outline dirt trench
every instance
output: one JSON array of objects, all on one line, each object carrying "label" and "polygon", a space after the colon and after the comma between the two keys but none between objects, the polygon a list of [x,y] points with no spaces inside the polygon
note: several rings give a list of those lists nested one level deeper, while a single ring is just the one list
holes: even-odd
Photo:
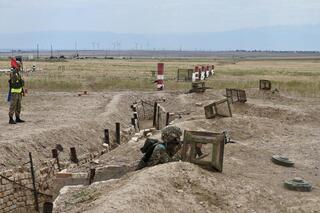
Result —
[{"label": "dirt trench", "polygon": [[[0,136],[1,169],[6,169],[21,165],[27,161],[28,152],[33,153],[36,164],[40,164],[52,158],[51,149],[55,148],[56,144],[60,144],[65,149],[60,154],[61,160],[69,160],[69,147],[75,147],[79,155],[101,150],[104,136],[103,130],[107,128],[110,129],[110,139],[114,142],[115,123],[120,121],[122,133],[121,141],[126,142],[129,136],[124,130],[130,128],[130,119],[131,115],[130,106],[130,99],[124,94],[115,93],[111,94],[106,94],[96,93],[79,97],[75,94],[57,94],[43,94],[39,94],[26,98],[23,114],[26,123],[10,126],[2,120],[0,124],[2,130]],[[1,115],[5,117],[5,112],[1,110]],[[0,106],[3,110],[6,107]]]},{"label": "dirt trench", "polygon": [[[237,143],[226,145],[225,150],[224,169],[222,174],[209,172],[195,165],[187,163],[173,163],[161,165],[139,171],[131,170],[120,178],[94,184],[89,186],[70,188],[60,197],[65,202],[58,202],[56,206],[56,212],[62,211],[69,212],[144,212],[147,208],[151,212],[220,212],[317,212],[320,207],[319,192],[319,165],[320,161],[318,153],[319,147],[319,119],[313,117],[313,112],[319,109],[319,100],[305,98],[297,98],[280,95],[276,96],[267,96],[248,95],[248,104],[236,104],[232,105],[233,117],[227,118],[205,119],[203,107],[194,104],[198,102],[206,103],[224,98],[220,93],[210,92],[205,95],[181,94],[176,95],[173,100],[162,104],[172,111],[182,110],[191,112],[176,119],[173,123],[183,129],[194,130],[203,130],[217,132],[228,130],[231,137]],[[101,165],[116,164],[124,164],[132,167],[143,156],[139,151],[142,141],[122,146],[99,158]],[[297,176],[304,178],[313,184],[313,192],[307,193],[289,191],[283,187],[283,181]],[[295,162],[295,166],[291,168],[282,167],[272,163],[270,159],[273,154],[284,154]],[[290,101],[286,105],[286,99]],[[77,208],[73,208],[76,204]]]}]

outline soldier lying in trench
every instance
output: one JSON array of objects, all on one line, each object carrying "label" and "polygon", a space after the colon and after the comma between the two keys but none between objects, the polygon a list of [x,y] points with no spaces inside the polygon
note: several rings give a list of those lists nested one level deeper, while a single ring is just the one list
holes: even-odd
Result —
[{"label": "soldier lying in trench", "polygon": [[[141,152],[145,154],[140,161],[138,165],[136,170],[143,169],[141,168],[153,166],[174,161],[178,161],[182,159],[182,143],[181,141],[182,131],[179,127],[171,126],[166,126],[161,132],[161,140],[151,139],[147,139],[144,145],[141,149]],[[196,150],[198,157],[202,157],[206,155],[201,152],[201,147],[197,147]]]}]

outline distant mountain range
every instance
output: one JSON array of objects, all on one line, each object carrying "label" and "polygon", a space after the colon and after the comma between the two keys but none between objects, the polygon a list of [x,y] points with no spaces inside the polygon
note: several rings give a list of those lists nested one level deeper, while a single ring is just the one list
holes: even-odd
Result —
[{"label": "distant mountain range", "polygon": [[51,32],[6,33],[0,33],[0,50],[8,50],[13,49],[30,50],[35,49],[38,43],[41,50],[50,50],[52,44],[54,50],[72,50],[76,49],[89,50],[106,50],[104,49],[115,50],[119,49],[126,50],[207,50],[213,51],[226,50],[274,50],[278,51],[282,50],[291,51],[320,51],[320,25],[315,26],[287,26],[271,27],[220,32],[198,33],[153,34],[143,34],[121,33],[84,31],[74,32],[68,32],[64,31],[60,32],[55,31]]}]

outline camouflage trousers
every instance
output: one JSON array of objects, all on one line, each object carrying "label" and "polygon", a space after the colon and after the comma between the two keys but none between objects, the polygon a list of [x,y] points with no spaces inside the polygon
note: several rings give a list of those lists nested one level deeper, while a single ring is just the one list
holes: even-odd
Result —
[{"label": "camouflage trousers", "polygon": [[9,115],[11,118],[15,114],[16,117],[19,117],[21,112],[21,108],[22,94],[20,93],[12,93],[11,96],[10,106],[9,111]]}]

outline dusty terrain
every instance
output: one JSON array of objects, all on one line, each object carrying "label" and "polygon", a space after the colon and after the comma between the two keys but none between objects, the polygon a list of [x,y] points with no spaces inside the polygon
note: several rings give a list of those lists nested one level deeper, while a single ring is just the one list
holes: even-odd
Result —
[{"label": "dusty terrain", "polygon": [[[206,103],[222,98],[223,91],[211,91],[201,95],[191,94],[167,95],[166,107],[174,111],[182,108],[192,113],[174,121],[176,125],[189,130],[204,130],[219,132],[226,129],[230,131],[230,136],[238,143],[225,145],[224,170],[222,174],[206,171],[197,166],[186,163],[173,163],[154,167],[130,173],[119,179],[95,184],[91,186],[71,188],[57,200],[56,212],[154,212],[308,212],[317,212],[320,207],[319,177],[320,173],[319,142],[320,136],[319,125],[320,119],[314,116],[319,109],[319,99],[296,98],[281,94],[264,93],[257,90],[250,90],[248,94],[249,98],[247,104],[233,104],[233,118],[222,118],[210,120],[205,119],[202,107],[196,107],[195,103],[199,102]],[[142,156],[138,149],[144,144],[142,140],[136,143],[130,143],[100,157],[101,165],[127,164],[133,167]],[[313,192],[307,193],[289,191],[283,187],[283,181],[299,176],[313,183]],[[295,167],[291,168],[282,167],[271,163],[270,158],[275,154],[285,155],[295,161]],[[170,97],[175,99],[170,101]]]},{"label": "dusty terrain", "polygon": [[[5,101],[7,88],[2,84],[0,98],[0,170],[20,166],[28,161],[28,151],[32,152],[38,167],[44,161],[51,159],[51,149],[60,144],[65,148],[61,156],[62,160],[69,160],[69,147],[75,146],[79,154],[102,150],[103,130],[108,127],[111,131],[111,140],[114,140],[115,122],[120,122],[122,131],[121,146],[99,157],[99,166],[121,164],[128,165],[131,171],[121,178],[90,186],[72,187],[65,191],[55,203],[55,212],[290,212],[317,212],[320,208],[320,154],[320,128],[320,120],[318,116],[320,110],[319,87],[319,61],[244,61],[237,63],[219,61],[216,76],[208,81],[208,85],[214,88],[203,94],[183,94],[190,85],[169,80],[167,90],[163,92],[154,92],[150,72],[157,66],[155,61],[117,61],[113,62],[81,61],[61,63],[67,67],[65,71],[57,71],[58,64],[40,62],[43,71],[32,74],[27,78],[29,93],[23,100],[23,112],[22,117],[27,123],[12,126],[8,124],[8,105]],[[127,143],[131,136],[128,132],[132,115],[130,104],[140,100],[150,101],[165,100],[161,104],[170,112],[176,113],[175,125],[188,130],[204,130],[216,132],[228,130],[232,139],[238,143],[226,145],[223,174],[206,171],[195,165],[181,162],[162,165],[133,172],[135,166],[142,156],[139,150],[144,140]],[[223,98],[225,87],[245,88],[247,92],[248,102],[244,104],[232,104],[233,118],[205,119],[203,106],[196,106],[196,103],[208,104]],[[304,178],[313,184],[313,191],[308,193],[289,191],[283,187],[283,181],[297,176]],[[167,62],[169,77],[174,78],[176,68],[212,62],[196,61],[173,61]],[[287,168],[273,164],[270,159],[273,154],[282,154],[295,161],[295,167]],[[258,79],[271,79],[281,93],[262,92],[258,90]],[[70,171],[88,171],[88,164],[70,168]],[[6,76],[0,76],[0,81],[6,83]],[[77,95],[88,89],[88,95]],[[139,92],[145,88],[150,92]]]}]

